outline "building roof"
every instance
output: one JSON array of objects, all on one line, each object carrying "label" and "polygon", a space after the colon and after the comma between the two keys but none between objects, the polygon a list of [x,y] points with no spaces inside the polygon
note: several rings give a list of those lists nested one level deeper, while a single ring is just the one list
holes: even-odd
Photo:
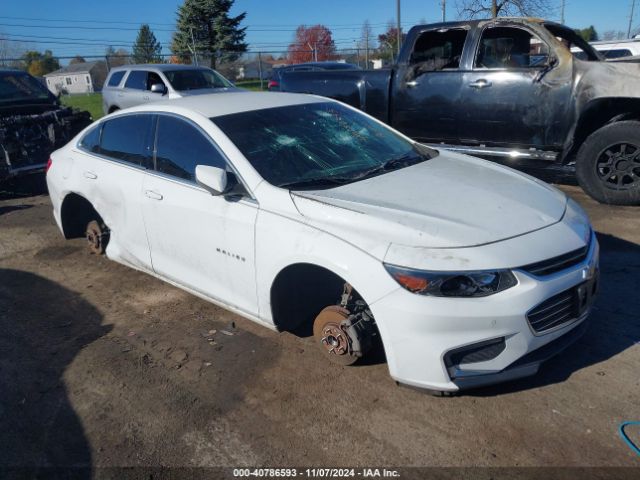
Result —
[{"label": "building roof", "polygon": [[74,63],[59,69],[55,71],[45,74],[44,77],[57,76],[75,73],[88,73],[100,62],[96,61],[91,62]]}]

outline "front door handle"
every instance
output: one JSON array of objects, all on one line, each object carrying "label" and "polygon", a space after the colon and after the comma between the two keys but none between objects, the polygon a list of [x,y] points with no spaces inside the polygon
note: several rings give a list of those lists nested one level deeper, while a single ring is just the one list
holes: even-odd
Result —
[{"label": "front door handle", "polygon": [[485,79],[480,79],[475,82],[470,83],[468,87],[479,89],[487,88],[492,86],[491,82]]},{"label": "front door handle", "polygon": [[163,198],[163,196],[159,193],[156,192],[152,190],[146,190],[145,193],[146,196],[152,199],[157,200],[162,200]]},{"label": "front door handle", "polygon": [[147,101],[149,100],[149,96],[145,95],[144,97],[143,95],[143,100]]},{"label": "front door handle", "polygon": [[94,173],[90,171],[85,171],[84,173],[84,177],[88,179],[93,179],[91,180],[97,179],[97,175]]}]

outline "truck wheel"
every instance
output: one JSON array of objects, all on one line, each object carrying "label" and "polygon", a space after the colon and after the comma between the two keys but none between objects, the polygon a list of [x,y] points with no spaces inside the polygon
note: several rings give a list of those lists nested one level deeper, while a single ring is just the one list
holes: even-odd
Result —
[{"label": "truck wheel", "polygon": [[576,162],[576,173],[579,184],[587,194],[602,203],[617,205],[635,205],[640,204],[640,121],[621,121],[604,126],[589,136],[578,151]]},{"label": "truck wheel", "polygon": [[92,220],[87,224],[86,231],[86,235],[89,251],[91,254],[100,255],[104,255],[108,239],[108,230],[104,224],[96,220]]}]

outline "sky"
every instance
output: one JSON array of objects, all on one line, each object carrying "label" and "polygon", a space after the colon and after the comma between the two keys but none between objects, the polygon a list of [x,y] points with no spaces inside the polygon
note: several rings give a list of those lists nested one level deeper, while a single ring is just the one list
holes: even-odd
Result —
[{"label": "sky", "polygon": [[[141,23],[148,23],[163,46],[163,53],[169,53],[171,34],[175,25],[176,11],[182,0],[64,0],[58,3],[47,0],[0,0],[0,37],[29,42],[28,47],[39,50],[50,49],[57,56],[102,55],[107,45],[130,49]],[[248,12],[243,25],[248,27],[246,38],[252,51],[284,51],[292,40],[295,28],[299,25],[323,24],[331,29],[337,48],[353,48],[360,35],[362,23],[367,20],[371,23],[374,35],[382,33],[389,21],[396,21],[396,0],[236,0],[231,13]],[[632,0],[565,0],[565,23],[575,28],[585,28],[592,24],[601,35],[608,30],[627,31]],[[416,23],[441,21],[440,0],[401,0],[401,18],[404,29]],[[546,18],[559,21],[561,0],[547,0],[558,6],[547,13]],[[457,19],[456,0],[448,0],[447,5],[447,20]],[[638,0],[633,26],[640,27],[640,0]]]}]

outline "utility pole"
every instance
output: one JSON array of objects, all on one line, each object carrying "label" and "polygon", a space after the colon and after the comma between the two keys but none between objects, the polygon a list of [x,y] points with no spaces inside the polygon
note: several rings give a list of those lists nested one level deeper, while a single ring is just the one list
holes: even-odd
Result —
[{"label": "utility pole", "polygon": [[634,0],[632,0],[631,11],[629,19],[628,30],[627,34],[627,38],[631,38],[632,23],[633,21],[635,6],[636,1]]},{"label": "utility pole", "polygon": [[492,18],[497,18],[498,9],[497,4],[497,0],[492,0],[492,6],[491,8]]},{"label": "utility pole", "polygon": [[565,8],[566,0],[562,0],[561,5],[561,12],[560,23],[563,24],[565,23]]},{"label": "utility pole", "polygon": [[397,53],[399,57],[402,40],[401,25],[401,6],[400,4],[401,0],[397,0]]},{"label": "utility pole", "polygon": [[198,60],[197,55],[195,42],[193,34],[193,29],[191,28],[190,27],[190,31],[193,48],[192,52],[194,57],[195,65],[198,66]]},{"label": "utility pole", "polygon": [[442,14],[442,22],[446,22],[446,0],[442,0],[441,2]]}]

